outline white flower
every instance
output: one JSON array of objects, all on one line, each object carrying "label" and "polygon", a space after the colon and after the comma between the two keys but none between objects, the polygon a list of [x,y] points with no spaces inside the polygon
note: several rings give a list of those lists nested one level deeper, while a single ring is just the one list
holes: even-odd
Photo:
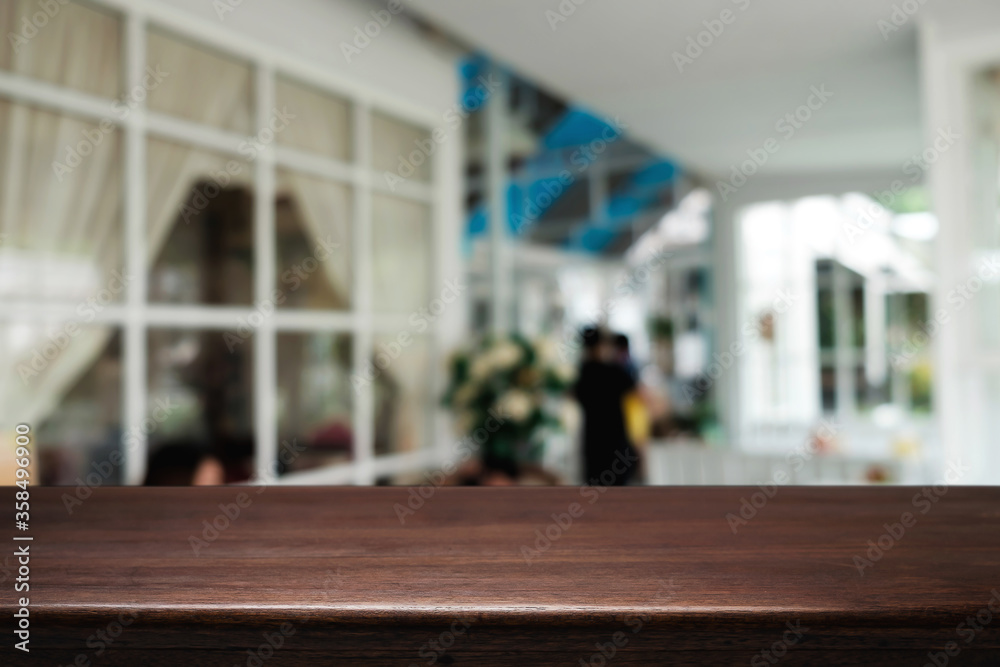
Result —
[{"label": "white flower", "polygon": [[514,366],[520,362],[523,356],[523,349],[518,345],[509,341],[505,341],[498,344],[488,355],[491,359],[491,364],[493,368],[500,369],[506,369]]},{"label": "white flower", "polygon": [[475,397],[476,387],[473,383],[465,383],[456,390],[454,394],[454,402],[458,405],[466,405]]},{"label": "white flower", "polygon": [[522,390],[513,389],[506,392],[501,396],[498,402],[498,407],[502,415],[509,416],[514,422],[523,422],[529,417],[535,407],[534,402],[530,394]]},{"label": "white flower", "polygon": [[475,358],[471,365],[470,372],[471,377],[476,380],[481,380],[487,377],[492,371],[493,364],[490,355],[484,354]]},{"label": "white flower", "polygon": [[568,383],[573,381],[575,377],[575,369],[571,364],[565,363],[558,363],[552,368],[555,375],[561,382]]},{"label": "white flower", "polygon": [[455,422],[456,432],[460,434],[469,434],[476,428],[476,422],[474,417],[471,413],[462,411],[455,416]]},{"label": "white flower", "polygon": [[544,366],[553,366],[557,361],[557,352],[555,344],[549,339],[545,338],[539,338],[534,343],[534,350],[539,363]]},{"label": "white flower", "polygon": [[577,433],[580,429],[582,425],[582,412],[578,405],[573,401],[562,401],[559,410],[559,420],[565,431],[569,433]]}]

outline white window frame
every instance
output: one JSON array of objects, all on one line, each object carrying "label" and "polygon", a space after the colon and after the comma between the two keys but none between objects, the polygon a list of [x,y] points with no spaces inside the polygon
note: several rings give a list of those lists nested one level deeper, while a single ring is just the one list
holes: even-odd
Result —
[{"label": "white window frame", "polygon": [[[925,145],[930,145],[941,128],[951,128],[960,138],[956,148],[942,153],[939,160],[930,166],[928,178],[935,213],[940,221],[940,230],[936,241],[938,282],[930,307],[931,313],[941,308],[949,309],[948,292],[971,277],[985,253],[997,253],[999,248],[976,248],[975,192],[968,184],[976,182],[971,140],[978,132],[973,120],[973,76],[983,69],[1000,66],[1000,30],[992,29],[973,35],[951,35],[938,20],[928,19],[921,23],[921,39],[925,116]],[[1000,373],[1000,350],[984,345],[979,336],[976,318],[983,304],[974,300],[959,312],[952,312],[950,321],[932,341],[936,381],[933,396],[935,411],[939,414],[944,461],[970,466],[971,471],[960,479],[961,484],[1000,484],[1000,450],[995,446],[996,434],[985,427],[986,419],[998,409],[984,400],[987,377]]]},{"label": "white window frame", "polygon": [[[109,120],[123,132],[123,171],[125,270],[132,277],[124,303],[105,308],[93,323],[119,328],[123,335],[123,398],[122,427],[126,433],[142,433],[141,425],[147,417],[147,333],[151,328],[233,330],[272,294],[275,281],[275,173],[281,167],[350,186],[353,194],[352,248],[354,257],[352,307],[349,311],[279,310],[254,331],[254,401],[255,479],[256,483],[307,484],[372,484],[380,477],[423,469],[440,461],[445,450],[437,436],[444,423],[432,402],[441,385],[439,375],[430,390],[428,429],[422,450],[374,456],[374,406],[372,385],[353,393],[354,458],[350,462],[274,478],[278,452],[276,338],[278,332],[350,333],[353,341],[353,373],[362,373],[372,358],[375,337],[381,334],[395,335],[408,327],[408,314],[388,315],[372,312],[372,198],[379,192],[429,205],[432,223],[431,285],[442,285],[453,262],[446,256],[449,230],[439,223],[453,188],[437,155],[433,155],[430,183],[398,182],[393,191],[372,166],[371,116],[378,112],[430,131],[442,120],[434,112],[408,100],[342,76],[272,46],[150,0],[87,0],[83,3],[117,14],[121,19],[123,91],[140,86],[146,67],[146,39],[150,28],[161,29],[248,64],[254,73],[254,127],[264,127],[275,104],[275,80],[281,75],[348,101],[352,108],[353,160],[347,163],[274,143],[258,154],[253,166],[254,208],[254,305],[246,307],[148,304],[146,148],[150,135],[195,147],[237,156],[243,135],[147,110],[144,99],[124,120],[111,108],[114,101],[0,70],[0,98],[94,121]],[[0,322],[74,320],[76,305],[17,302],[0,307]],[[136,447],[122,448],[124,484],[142,484],[149,446],[144,435]],[[442,322],[433,322],[427,332],[431,369],[441,366]]]}]

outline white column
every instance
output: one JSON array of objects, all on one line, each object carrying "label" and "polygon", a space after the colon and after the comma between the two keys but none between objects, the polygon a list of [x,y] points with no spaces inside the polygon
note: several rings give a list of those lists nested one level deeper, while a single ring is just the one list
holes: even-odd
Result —
[{"label": "white column", "polygon": [[865,331],[865,358],[866,376],[869,383],[876,386],[884,383],[887,378],[887,358],[886,339],[887,331],[886,324],[887,320],[886,309],[886,279],[878,274],[868,278],[865,283],[864,296]]},{"label": "white column", "polygon": [[507,230],[508,211],[507,200],[509,145],[508,111],[509,99],[509,80],[499,67],[494,65],[494,77],[501,83],[492,94],[486,109],[487,158],[486,163],[487,195],[489,203],[491,292],[491,322],[493,332],[497,334],[508,333],[511,325],[510,310],[511,303],[510,294],[513,279],[509,254],[509,240]]},{"label": "white column", "polygon": [[[939,127],[953,127],[965,140],[953,149],[942,153],[938,161],[931,165],[927,175],[930,196],[940,227],[935,243],[937,280],[931,300],[930,313],[944,308],[951,314],[949,321],[932,340],[935,375],[933,402],[940,429],[944,460],[972,464],[981,443],[976,441],[976,423],[984,416],[969,409],[968,392],[976,365],[968,363],[977,350],[970,349],[974,308],[967,307],[956,313],[947,300],[948,293],[968,277],[971,233],[968,188],[972,176],[968,167],[968,137],[973,129],[966,119],[971,118],[968,103],[969,88],[964,83],[967,73],[954,61],[934,24],[924,21],[920,30],[923,68],[925,139],[932,138]],[[983,472],[974,468],[962,483],[976,482],[975,476]]]},{"label": "white column", "polygon": [[853,342],[853,336],[855,321],[851,300],[852,282],[847,269],[835,261],[833,268],[833,289],[835,336],[835,359],[837,414],[845,419],[849,420],[855,415],[855,360],[855,348]]},{"label": "white column", "polygon": [[[712,234],[712,284],[717,325],[716,338],[716,352],[724,354],[740,335],[739,326],[740,282],[742,267],[739,249],[739,231],[736,219],[737,207],[731,202],[725,203],[716,199],[713,209]],[[732,449],[739,449],[742,426],[742,416],[740,410],[740,371],[746,357],[738,357],[728,371],[722,375],[716,383],[716,397],[719,418],[725,434],[726,445]]]}]

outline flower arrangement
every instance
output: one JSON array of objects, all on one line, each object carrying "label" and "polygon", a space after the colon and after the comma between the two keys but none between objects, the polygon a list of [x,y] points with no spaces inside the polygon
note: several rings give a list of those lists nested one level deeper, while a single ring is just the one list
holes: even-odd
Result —
[{"label": "flower arrangement", "polygon": [[486,337],[470,348],[456,352],[450,359],[450,382],[442,402],[456,414],[460,430],[476,436],[485,464],[515,465],[520,462],[537,462],[543,450],[545,430],[562,428],[559,414],[560,396],[568,390],[574,379],[574,367],[559,361],[555,345],[545,339],[530,341],[519,334],[501,337]]}]

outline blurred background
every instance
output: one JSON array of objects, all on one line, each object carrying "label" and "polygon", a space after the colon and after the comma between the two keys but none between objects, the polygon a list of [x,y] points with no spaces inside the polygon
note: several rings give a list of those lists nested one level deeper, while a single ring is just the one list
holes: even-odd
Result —
[{"label": "blurred background", "polygon": [[15,425],[29,424],[35,443],[34,480],[82,489],[111,484],[270,483],[295,484],[575,484],[596,481],[583,472],[588,409],[577,373],[590,360],[616,381],[596,381],[600,420],[619,421],[641,462],[630,484],[929,483],[959,469],[962,483],[1000,483],[1000,149],[1000,7],[985,0],[804,2],[603,0],[214,0],[5,0],[0,7],[0,401],[0,481],[13,483]]}]

